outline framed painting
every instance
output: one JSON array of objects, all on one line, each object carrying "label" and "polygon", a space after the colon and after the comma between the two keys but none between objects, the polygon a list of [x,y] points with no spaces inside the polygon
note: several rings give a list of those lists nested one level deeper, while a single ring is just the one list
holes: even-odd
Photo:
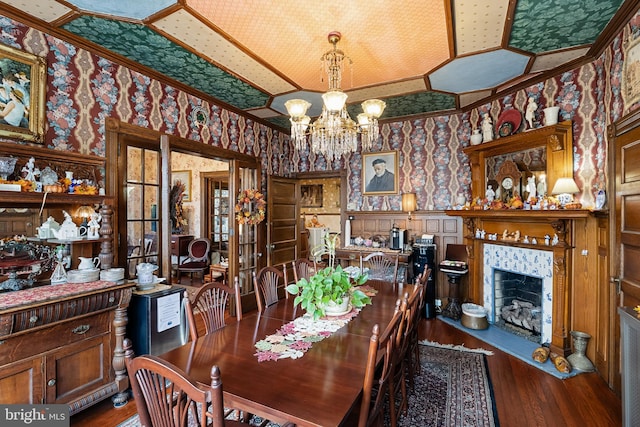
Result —
[{"label": "framed painting", "polygon": [[317,207],[323,207],[323,185],[301,185],[301,207],[308,207],[312,208]]},{"label": "framed painting", "polygon": [[362,160],[363,182],[363,195],[369,195],[398,194],[398,168],[397,151],[390,151],[388,152],[362,153]]},{"label": "framed painting", "polygon": [[635,103],[640,101],[640,35],[634,39],[628,42],[625,47],[624,61],[622,81],[622,95],[626,112]]},{"label": "framed painting", "polygon": [[44,143],[44,137],[46,82],[46,63],[44,59],[29,53],[0,44],[0,70],[2,81],[0,85],[0,136],[40,143]]},{"label": "framed painting", "polygon": [[178,171],[171,171],[172,182],[172,186],[176,184],[179,180],[183,185],[184,183],[185,189],[183,195],[183,202],[191,202],[191,170],[182,170]]}]

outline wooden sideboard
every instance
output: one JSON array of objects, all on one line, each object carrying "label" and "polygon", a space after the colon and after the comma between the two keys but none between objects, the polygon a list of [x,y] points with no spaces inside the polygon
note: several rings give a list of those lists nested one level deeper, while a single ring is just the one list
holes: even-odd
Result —
[{"label": "wooden sideboard", "polygon": [[2,294],[0,305],[0,401],[4,404],[69,404],[70,416],[91,405],[112,396],[114,405],[121,405],[127,402],[128,379],[124,363],[124,352],[122,346],[127,324],[127,308],[132,294],[132,284],[117,285],[112,282],[93,282],[81,284],[50,285]]}]

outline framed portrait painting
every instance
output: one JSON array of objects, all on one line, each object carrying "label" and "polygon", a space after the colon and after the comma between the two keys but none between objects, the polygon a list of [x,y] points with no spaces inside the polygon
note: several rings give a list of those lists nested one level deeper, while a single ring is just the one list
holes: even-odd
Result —
[{"label": "framed portrait painting", "polygon": [[397,151],[388,151],[390,152],[362,153],[363,189],[363,195],[373,195],[398,194],[398,166]]},{"label": "framed portrait painting", "polygon": [[323,185],[301,185],[301,207],[323,207]]},{"label": "framed portrait painting", "polygon": [[182,170],[180,171],[172,171],[171,174],[172,186],[176,184],[179,180],[184,185],[185,189],[183,193],[183,202],[191,202],[191,170]]},{"label": "framed portrait painting", "polygon": [[41,143],[44,142],[45,105],[46,79],[46,64],[45,59],[23,51],[4,45],[0,44],[0,72],[2,80],[0,87],[0,136]]}]

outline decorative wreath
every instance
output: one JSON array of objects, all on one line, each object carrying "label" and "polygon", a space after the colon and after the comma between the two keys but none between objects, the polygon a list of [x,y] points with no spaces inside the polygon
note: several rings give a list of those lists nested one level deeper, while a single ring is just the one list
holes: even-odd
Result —
[{"label": "decorative wreath", "polygon": [[235,205],[236,219],[239,224],[246,224],[253,225],[258,224],[263,221],[265,217],[266,203],[264,199],[264,195],[255,189],[245,189],[247,190],[240,191],[237,198],[237,204]]}]

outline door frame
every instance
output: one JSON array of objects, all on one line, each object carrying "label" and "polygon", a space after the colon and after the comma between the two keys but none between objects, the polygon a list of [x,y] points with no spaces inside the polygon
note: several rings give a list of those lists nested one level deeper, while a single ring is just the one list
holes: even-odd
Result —
[{"label": "door frame", "polygon": [[640,126],[640,110],[636,110],[609,125],[608,130],[608,171],[609,169],[607,190],[608,196],[609,220],[609,268],[611,292],[610,310],[608,314],[609,320],[609,336],[607,337],[610,351],[609,356],[610,363],[608,379],[610,385],[619,396],[621,389],[620,343],[620,320],[617,310],[621,305],[621,286],[620,282],[622,272],[621,265],[623,261],[619,250],[622,244],[620,233],[621,211],[621,196],[618,192],[618,184],[622,182],[621,177],[622,168],[618,167],[621,160],[618,155],[618,145],[616,140],[633,131],[637,131]]},{"label": "door frame", "polygon": [[[171,273],[171,259],[170,255],[171,239],[171,228],[169,210],[169,195],[171,179],[171,152],[177,152],[193,156],[225,161],[229,161],[230,194],[236,194],[238,189],[234,179],[233,168],[240,164],[246,167],[255,167],[258,172],[258,180],[260,180],[261,163],[259,159],[249,155],[162,133],[152,130],[123,122],[113,118],[106,118],[105,123],[105,129],[106,151],[109,163],[115,165],[109,172],[116,178],[107,181],[107,193],[116,195],[118,201],[124,200],[126,190],[122,180],[126,177],[126,160],[119,155],[127,139],[137,140],[151,147],[158,147],[161,155],[160,184],[161,189],[159,210],[161,237],[159,242],[162,274]],[[122,229],[118,225],[122,220],[126,220],[126,212],[119,202],[113,214],[114,234],[118,240],[118,250],[114,252],[114,265],[122,265],[126,259],[126,245],[121,244],[126,241],[126,228]],[[229,277],[234,277],[236,265],[229,263]],[[231,233],[230,227],[230,240],[237,239],[236,233]],[[230,251],[237,246],[237,242],[233,246],[230,241]],[[235,227],[235,220],[231,222]]]}]

